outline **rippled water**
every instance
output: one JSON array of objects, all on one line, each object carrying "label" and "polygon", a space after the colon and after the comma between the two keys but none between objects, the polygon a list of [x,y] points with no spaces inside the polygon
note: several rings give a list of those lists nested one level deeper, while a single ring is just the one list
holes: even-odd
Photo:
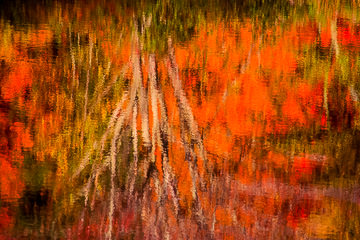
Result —
[{"label": "rippled water", "polygon": [[360,10],[357,1],[215,1],[91,1],[55,1],[1,2],[0,19],[0,239],[360,239],[360,83]]}]

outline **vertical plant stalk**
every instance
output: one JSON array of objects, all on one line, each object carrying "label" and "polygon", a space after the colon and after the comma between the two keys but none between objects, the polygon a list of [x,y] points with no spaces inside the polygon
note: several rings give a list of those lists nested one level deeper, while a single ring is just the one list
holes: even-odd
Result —
[{"label": "vertical plant stalk", "polygon": [[[156,68],[155,54],[149,54],[149,85],[153,118],[151,158],[151,162],[155,163],[155,150],[158,143],[160,149],[163,174],[163,183],[160,182],[157,174],[153,174],[153,178],[155,185],[156,192],[158,197],[157,204],[157,221],[159,225],[164,227],[164,239],[170,239],[169,227],[167,221],[167,212],[164,205],[169,191],[172,201],[175,215],[178,216],[179,212],[179,196],[176,178],[170,165],[168,153],[169,153],[169,127],[166,109],[163,97],[159,89]],[[158,103],[160,104],[161,116],[160,122],[159,123],[158,107]],[[147,161],[147,166],[151,163]]]},{"label": "vertical plant stalk", "polygon": [[331,35],[332,45],[335,51],[336,58],[338,58],[340,51],[337,38],[337,28],[336,24],[337,20],[336,18],[335,20],[331,21],[331,26],[330,24],[331,31]]},{"label": "vertical plant stalk", "polygon": [[208,164],[207,160],[206,151],[196,122],[190,106],[188,102],[184,91],[183,91],[181,82],[179,76],[178,68],[176,62],[174,53],[174,49],[172,45],[172,41],[173,40],[169,39],[168,44],[169,53],[167,58],[168,68],[169,75],[174,89],[174,93],[176,98],[180,114],[184,117],[184,121],[185,120],[190,131],[192,141],[195,141],[198,146],[199,150],[200,156],[204,162],[205,168],[206,170]]},{"label": "vertical plant stalk", "polygon": [[134,189],[135,182],[137,174],[138,154],[138,147],[137,124],[137,102],[136,100],[134,104],[133,111],[131,125],[132,135],[133,155],[134,158],[132,163],[131,164],[129,173],[128,178],[128,189],[129,193],[128,200],[130,201],[132,198],[132,196]]},{"label": "vertical plant stalk", "polygon": [[149,119],[148,100],[148,93],[145,89],[143,85],[143,84],[142,80],[141,83],[139,86],[139,101],[140,105],[139,108],[141,116],[142,134],[143,139],[143,143],[145,147],[150,147],[151,145],[150,135],[149,128]]},{"label": "vertical plant stalk", "polygon": [[[114,75],[112,79],[108,84],[107,86],[103,91],[103,92],[98,95],[96,100],[95,101],[95,102],[91,108],[88,112],[88,115],[91,115],[103,99],[110,91],[113,87],[116,82],[117,79],[123,79],[125,75],[129,68],[129,64],[127,63],[125,64],[124,64],[119,73],[119,70],[115,71]],[[106,75],[108,75],[107,73]]]},{"label": "vertical plant stalk", "polygon": [[134,105],[131,101],[127,107],[125,113],[121,114],[115,126],[114,133],[114,135],[111,142],[110,154],[110,158],[111,182],[109,210],[109,224],[108,231],[106,235],[107,240],[108,239],[112,239],[112,234],[113,216],[115,208],[114,202],[115,194],[115,185],[116,169],[117,147],[118,149],[117,143],[120,136],[121,130],[123,125],[126,118],[129,114]]},{"label": "vertical plant stalk", "polygon": [[[118,118],[121,111],[123,107],[124,103],[128,97],[128,93],[124,93],[121,100],[118,104],[113,113],[111,117],[107,128],[101,139],[100,144],[100,159],[98,164],[94,163],[92,166],[91,172],[91,176],[89,177],[88,182],[84,191],[85,197],[85,207],[87,204],[90,190],[92,182],[94,182],[94,197],[93,197],[91,206],[92,208],[95,200],[95,194],[97,186],[98,178],[99,174],[108,166],[109,162],[109,161],[102,162],[103,154],[103,152],[106,140],[110,131],[113,127],[115,123],[115,122]],[[79,174],[82,169],[87,165],[83,164],[82,164],[79,172],[77,173]],[[123,117],[125,119],[129,116],[127,115]],[[88,158],[86,163],[87,164],[89,159]],[[96,146],[95,144],[94,149]]]},{"label": "vertical plant stalk", "polygon": [[138,26],[136,22],[134,24],[135,30],[133,34],[133,48],[132,52],[133,74],[133,81],[137,83],[138,88],[137,88],[139,100],[139,109],[141,117],[142,133],[143,140],[145,146],[150,147],[151,145],[149,129],[149,123],[148,102],[147,91],[144,89],[143,82],[142,66],[141,59],[141,51],[138,33]]},{"label": "vertical plant stalk", "polygon": [[[156,79],[156,89],[155,87],[157,97],[157,101],[159,106],[161,118],[160,119],[160,124],[157,119],[157,130],[153,130],[157,132],[157,141],[159,145],[161,153],[166,155],[165,162],[162,154],[162,164],[165,168],[163,166],[163,171],[167,169],[168,175],[170,176],[170,180],[163,184],[158,187],[162,192],[162,199],[158,208],[165,208],[164,207],[164,203],[166,195],[167,197],[166,189],[170,190],[170,195],[172,196],[173,206],[179,206],[179,194],[177,188],[177,184],[176,179],[169,163],[168,155],[169,149],[168,150],[169,139],[171,135],[169,124],[167,116],[167,110],[165,102],[164,95],[160,88],[161,88],[157,78]],[[178,222],[178,226],[184,238],[185,236],[184,234],[186,230],[185,227],[181,222],[178,217],[177,218]],[[164,215],[159,217],[165,220],[162,221],[166,221],[167,217],[166,211],[163,209],[159,212]],[[166,135],[165,142],[160,139],[164,134],[163,128],[165,129]],[[168,227],[169,227],[167,222],[165,222],[165,236],[168,232]],[[178,211],[175,210],[176,217],[178,214]],[[166,146],[165,148],[162,146]]]},{"label": "vertical plant stalk", "polygon": [[[113,217],[115,206],[114,207],[115,187],[115,180],[117,143],[121,129],[125,120],[125,118],[134,107],[136,108],[136,98],[139,87],[141,83],[142,79],[139,51],[138,36],[137,31],[134,31],[133,36],[133,41],[131,53],[131,60],[133,67],[133,81],[132,86],[130,90],[130,100],[126,110],[125,114],[120,117],[117,122],[115,126],[114,132],[114,136],[111,143],[110,156],[111,180],[110,200],[109,213],[109,226],[108,231],[106,235],[107,239],[112,239],[112,233]],[[135,22],[135,28],[137,25]],[[135,123],[136,125],[136,118]]]},{"label": "vertical plant stalk", "polygon": [[87,112],[88,96],[88,92],[90,77],[90,72],[92,65],[92,54],[93,42],[91,37],[90,36],[89,51],[89,63],[87,73],[86,84],[84,102],[83,119],[83,125],[81,133],[81,138],[80,140],[82,145],[83,143],[85,126],[87,117]]},{"label": "vertical plant stalk", "polygon": [[[157,137],[157,141],[159,145],[161,153],[163,176],[164,176],[163,181],[163,189],[169,191],[173,203],[175,215],[178,216],[179,210],[179,195],[177,187],[177,182],[171,166],[169,160],[169,144],[168,123],[167,114],[165,108],[162,108],[160,121],[159,128],[159,133]],[[165,197],[168,194],[164,193]]]},{"label": "vertical plant stalk", "polygon": [[215,233],[216,215],[216,205],[215,205],[212,216],[211,226],[210,228],[210,232],[211,234],[213,238]]},{"label": "vertical plant stalk", "polygon": [[[156,193],[158,197],[157,200],[157,212],[156,221],[158,226],[164,226],[164,232],[163,239],[170,239],[169,227],[167,220],[168,216],[164,205],[169,192],[173,204],[175,216],[178,216],[179,210],[179,194],[177,188],[176,178],[170,165],[168,156],[169,150],[168,146],[169,142],[168,137],[168,133],[169,129],[168,124],[166,108],[160,93],[157,81],[156,66],[155,55],[151,54],[149,57],[149,76],[150,86],[151,102],[153,117],[152,145],[151,162],[155,163],[155,150],[158,143],[160,149],[163,174],[163,183],[161,183],[155,170],[152,175],[154,181]],[[158,101],[161,109],[161,118],[159,123],[158,108]],[[147,165],[151,164],[148,161]]]},{"label": "vertical plant stalk", "polygon": [[165,239],[167,239],[166,235],[167,236],[169,236],[169,229],[168,218],[167,213],[165,207],[166,196],[163,185],[159,180],[159,176],[157,171],[153,171],[152,176],[154,183],[155,187],[155,191],[157,195],[156,207],[155,222],[154,222],[156,227],[155,230],[155,235],[156,239],[161,239],[157,228],[161,226],[163,226],[164,230]]},{"label": "vertical plant stalk", "polygon": [[[133,82],[130,89],[130,100],[126,108],[125,112],[120,114],[115,125],[114,131],[114,135],[111,142],[110,153],[110,158],[111,180],[110,198],[109,209],[109,225],[108,230],[106,236],[107,239],[112,239],[112,234],[113,216],[115,207],[114,203],[115,193],[115,185],[116,169],[117,147],[118,149],[117,143],[120,136],[121,131],[125,121],[128,117],[133,109],[135,105],[136,97],[136,89],[137,87],[136,82]],[[120,140],[119,145],[122,144]]]},{"label": "vertical plant stalk", "polygon": [[[192,186],[191,190],[196,214],[195,213],[200,228],[208,228],[204,214],[198,194],[197,187],[198,180],[202,186],[203,185],[203,181],[201,177],[199,177],[197,166],[197,157],[195,152],[193,142],[197,145],[199,150],[199,154],[203,161],[205,169],[208,170],[208,165],[205,147],[204,147],[202,139],[198,129],[199,129],[193,114],[190,106],[188,102],[184,91],[183,91],[181,82],[179,76],[178,68],[175,59],[174,50],[171,39],[169,39],[168,44],[168,48],[169,52],[167,60],[168,66],[168,70],[171,81],[174,89],[174,93],[176,98],[178,107],[181,126],[180,130],[182,141],[184,145],[185,151],[185,159],[187,162],[192,181]],[[187,128],[189,131],[190,138],[186,140],[186,132]]]},{"label": "vertical plant stalk", "polygon": [[71,92],[71,99],[73,99],[74,89],[75,84],[76,86],[76,66],[74,52],[72,44],[72,39],[71,29],[69,29],[69,38],[70,48],[70,52],[72,64],[72,75]]},{"label": "vertical plant stalk", "polygon": [[326,129],[329,129],[330,125],[329,113],[328,102],[328,88],[329,76],[329,72],[328,72],[324,74],[326,75],[325,76],[323,90],[323,106],[325,110],[326,118]]},{"label": "vertical plant stalk", "polygon": [[[159,89],[156,68],[156,63],[155,54],[149,54],[149,75],[151,103],[153,118],[152,136],[151,159],[152,164],[156,162],[155,156],[155,152],[157,144],[160,144],[160,134],[159,132],[160,128],[158,111],[159,93]],[[159,225],[164,227],[164,238],[166,239],[170,237],[169,232],[169,226],[168,226],[166,210],[164,206],[165,198],[166,197],[164,188],[164,184],[160,183],[157,172],[154,172],[152,175],[154,181],[155,187],[155,191],[158,196],[156,206],[157,204],[157,209],[156,220],[159,224]],[[145,164],[145,168],[146,170],[151,163],[147,160]],[[156,230],[155,235],[156,240],[161,238],[158,233]],[[165,113],[165,108],[163,112]],[[173,204],[176,205],[177,203]],[[163,115],[161,116],[167,116]]]},{"label": "vertical plant stalk", "polygon": [[[112,116],[111,117],[106,130],[102,137],[100,142],[101,150],[100,154],[102,154],[107,137],[111,130],[114,126],[120,114],[123,109],[122,109],[125,102],[128,98],[128,94],[126,92],[122,97],[122,98],[113,112]],[[91,149],[89,149],[89,150],[77,168],[76,172],[73,174],[72,179],[78,177],[82,170],[86,167],[89,162],[91,153],[92,150],[97,148],[99,142],[95,141],[94,142]]]},{"label": "vertical plant stalk", "polygon": [[196,217],[200,226],[200,227],[204,227],[206,225],[205,221],[206,221],[201,204],[198,194],[197,186],[198,178],[199,178],[198,171],[196,165],[197,160],[195,159],[197,158],[193,148],[188,142],[186,138],[186,133],[185,122],[182,115],[180,115],[180,131],[181,139],[185,149],[185,159],[188,165],[188,168],[190,173],[192,184],[191,189],[192,197],[194,202],[195,212]]},{"label": "vertical plant stalk", "polygon": [[131,54],[131,58],[133,69],[133,82],[135,86],[133,93],[138,97],[135,101],[134,105],[133,114],[132,125],[131,123],[132,134],[133,152],[134,160],[131,164],[130,169],[130,173],[127,179],[128,184],[127,188],[129,192],[129,199],[133,192],[134,188],[135,181],[137,174],[138,155],[138,151],[137,144],[138,146],[137,125],[137,99],[139,99],[140,106],[139,106],[142,128],[142,134],[145,144],[149,145],[150,143],[148,118],[147,97],[143,88],[143,77],[141,63],[141,51],[139,45],[139,40],[137,30],[137,24],[135,21],[135,29],[133,33],[133,41]]},{"label": "vertical plant stalk", "polygon": [[153,204],[153,202],[151,198],[151,190],[150,181],[149,181],[144,188],[144,193],[142,198],[141,207],[141,217],[143,221],[144,225],[144,228],[143,233],[144,231],[143,239],[160,239],[159,235],[158,230],[156,227],[156,215],[151,213]]},{"label": "vertical plant stalk", "polygon": [[155,153],[158,134],[159,124],[158,115],[158,111],[157,90],[157,77],[156,68],[155,55],[150,53],[149,58],[149,74],[151,101],[151,105],[153,117],[152,137],[151,158],[151,162],[155,163]]}]

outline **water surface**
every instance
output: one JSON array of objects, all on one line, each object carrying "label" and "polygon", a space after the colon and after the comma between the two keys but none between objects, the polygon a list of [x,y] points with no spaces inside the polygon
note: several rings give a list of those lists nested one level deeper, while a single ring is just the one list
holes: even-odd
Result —
[{"label": "water surface", "polygon": [[360,10],[357,1],[240,1],[106,1],[43,1],[13,2],[1,1],[0,26],[0,239],[360,239],[360,83]]}]

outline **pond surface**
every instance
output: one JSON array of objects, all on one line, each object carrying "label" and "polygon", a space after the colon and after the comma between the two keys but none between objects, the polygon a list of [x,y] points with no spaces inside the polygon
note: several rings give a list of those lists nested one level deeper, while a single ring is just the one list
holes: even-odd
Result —
[{"label": "pond surface", "polygon": [[360,4],[356,1],[277,0],[269,1],[176,1],[78,1],[0,1],[0,239],[360,239]]}]

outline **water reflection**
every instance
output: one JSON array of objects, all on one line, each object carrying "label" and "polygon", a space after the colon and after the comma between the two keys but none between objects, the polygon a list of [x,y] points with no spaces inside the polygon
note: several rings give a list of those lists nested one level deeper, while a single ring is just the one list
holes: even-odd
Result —
[{"label": "water reflection", "polygon": [[357,238],[360,234],[359,95],[358,73],[358,8],[353,3],[341,2],[337,9],[314,2],[275,1],[276,8],[243,0],[241,12],[232,2],[222,3],[213,0],[206,10],[201,2],[141,3],[98,3],[92,0],[89,4],[56,2],[45,6],[33,3],[34,9],[23,8],[19,13],[2,11],[0,30],[0,137],[0,238],[121,239],[125,238],[148,239],[279,239],[313,239]]}]

